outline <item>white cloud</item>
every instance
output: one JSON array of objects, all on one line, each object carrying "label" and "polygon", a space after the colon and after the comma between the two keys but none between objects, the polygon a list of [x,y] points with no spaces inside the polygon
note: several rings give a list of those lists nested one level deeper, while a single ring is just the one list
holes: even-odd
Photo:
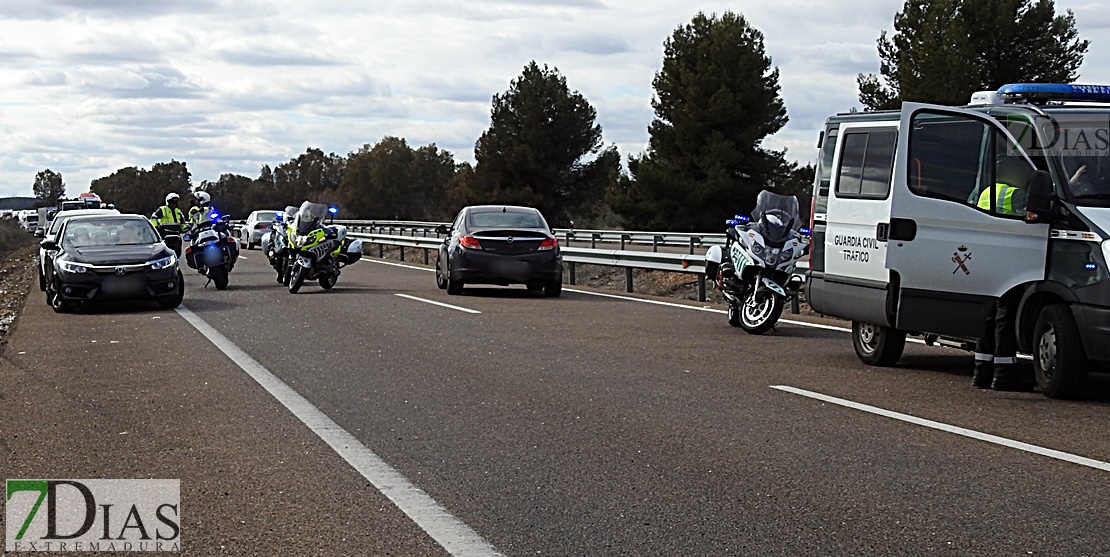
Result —
[{"label": "white cloud", "polygon": [[[71,191],[81,191],[90,181],[126,166],[145,167],[171,160],[186,161],[197,183],[229,171],[255,177],[263,164],[278,165],[312,147],[343,155],[388,136],[404,137],[414,147],[431,143],[453,152],[458,160],[472,160],[474,140],[488,127],[491,96],[504,92],[529,61],[558,68],[572,89],[580,92],[594,105],[607,143],[616,143],[624,156],[643,151],[653,115],[651,82],[662,61],[663,42],[696,13],[740,12],[765,35],[766,50],[777,67],[790,123],[765,144],[774,149],[788,148],[788,157],[810,162],[820,124],[828,115],[857,106],[855,75],[879,70],[874,41],[884,29],[889,31],[902,0],[861,0],[850,5],[816,0],[702,0],[692,3],[657,0],[419,0],[374,3],[313,0],[3,0],[0,9],[0,175],[0,195],[30,195],[34,174],[47,167],[62,173]],[[1057,2],[1057,10],[1074,9],[1081,35],[1089,38],[1110,26],[1110,8],[1098,1]],[[1110,55],[1095,41],[1081,71],[1084,80],[1110,82]]]}]

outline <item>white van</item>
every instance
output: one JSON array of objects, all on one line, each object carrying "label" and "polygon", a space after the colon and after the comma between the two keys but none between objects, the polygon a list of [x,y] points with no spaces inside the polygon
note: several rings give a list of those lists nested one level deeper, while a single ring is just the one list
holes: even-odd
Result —
[{"label": "white van", "polygon": [[[1065,397],[1079,394],[1086,372],[1110,361],[1110,87],[1048,84],[1017,84],[974,96],[971,106],[955,107],[905,103],[900,111],[842,114],[829,118],[822,134],[814,195],[813,243],[807,299],[817,312],[853,321],[853,343],[860,360],[873,365],[892,365],[900,358],[907,334],[924,335],[927,343],[941,343],[971,349],[998,297],[1012,291],[1021,298],[1015,326],[1019,350],[1032,354],[1038,386],[1047,397]],[[1000,183],[1012,186],[1019,193],[999,200]]]}]

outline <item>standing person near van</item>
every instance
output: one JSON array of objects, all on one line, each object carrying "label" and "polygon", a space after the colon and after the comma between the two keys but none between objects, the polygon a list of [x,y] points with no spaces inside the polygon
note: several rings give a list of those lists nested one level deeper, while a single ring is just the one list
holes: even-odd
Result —
[{"label": "standing person near van", "polygon": [[[1019,290],[1013,290],[1000,297],[988,311],[982,334],[976,343],[973,387],[1001,391],[1033,391],[1033,383],[1019,378],[1016,364],[1016,341],[1015,318],[1021,294]],[[998,214],[1009,215],[1024,215],[1027,195],[1026,189],[1032,169],[1023,158],[1011,156],[1001,156],[996,167],[993,205],[990,188],[984,190],[979,197],[978,207]]]}]

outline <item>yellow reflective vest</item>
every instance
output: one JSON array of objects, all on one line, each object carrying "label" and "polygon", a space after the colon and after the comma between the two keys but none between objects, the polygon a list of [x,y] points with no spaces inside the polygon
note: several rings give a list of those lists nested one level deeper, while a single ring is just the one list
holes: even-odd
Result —
[{"label": "yellow reflective vest", "polygon": [[[1020,209],[1015,209],[1013,202],[1013,197],[1018,188],[1002,183],[996,183],[995,188],[996,196],[993,210],[997,213],[1011,215],[1017,215],[1021,213]],[[991,190],[987,189],[982,192],[978,201],[978,207],[987,210],[992,210],[990,196]]]},{"label": "yellow reflective vest", "polygon": [[174,233],[179,233],[185,221],[184,213],[178,208],[171,209],[168,205],[163,205],[157,209],[150,219],[151,223],[157,228],[163,229],[167,232]]}]

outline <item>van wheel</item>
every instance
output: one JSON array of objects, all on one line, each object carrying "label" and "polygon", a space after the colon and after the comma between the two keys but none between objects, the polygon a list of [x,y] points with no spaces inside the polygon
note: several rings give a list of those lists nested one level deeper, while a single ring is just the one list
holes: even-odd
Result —
[{"label": "van wheel", "polygon": [[1077,395],[1087,372],[1087,362],[1077,327],[1069,309],[1065,305],[1056,304],[1044,307],[1039,315],[1034,329],[1033,346],[1034,373],[1039,390],[1046,396],[1052,398],[1070,398]]},{"label": "van wheel", "polygon": [[890,366],[896,363],[904,351],[906,336],[905,332],[883,326],[853,321],[852,330],[853,344],[858,357],[864,364],[880,366]]}]

